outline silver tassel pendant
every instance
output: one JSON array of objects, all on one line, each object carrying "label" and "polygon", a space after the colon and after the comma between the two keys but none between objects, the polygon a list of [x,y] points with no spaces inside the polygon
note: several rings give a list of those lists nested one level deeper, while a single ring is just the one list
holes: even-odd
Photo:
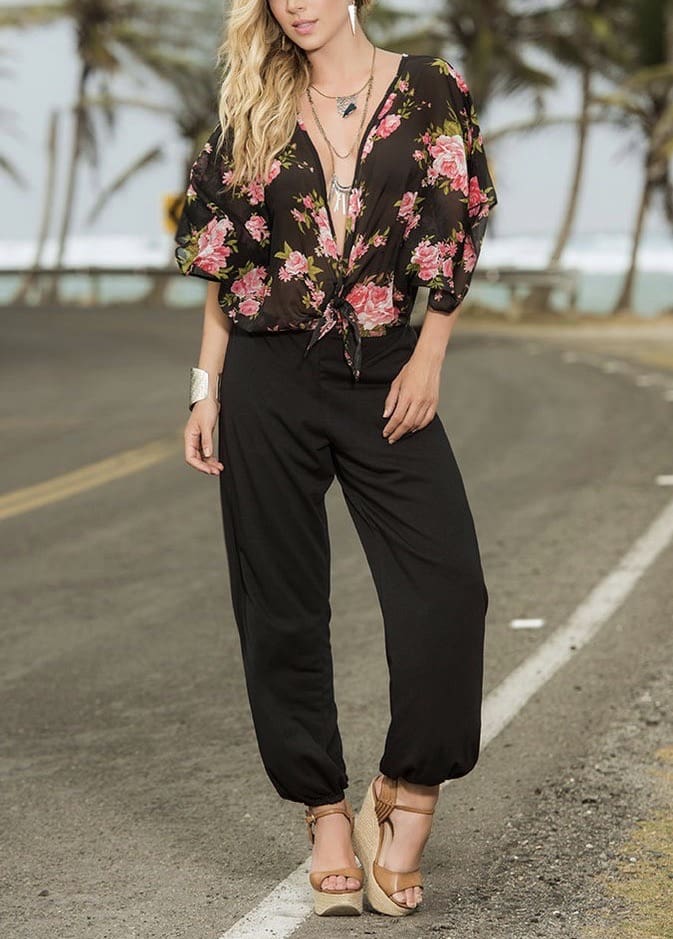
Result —
[{"label": "silver tassel pendant", "polygon": [[333,208],[345,215],[348,210],[348,203],[352,187],[343,186],[339,181],[335,172],[331,180],[329,197]]}]

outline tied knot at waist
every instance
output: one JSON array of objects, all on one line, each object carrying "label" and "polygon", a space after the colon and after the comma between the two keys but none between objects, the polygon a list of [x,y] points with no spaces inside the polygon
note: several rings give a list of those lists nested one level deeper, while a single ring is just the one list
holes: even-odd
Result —
[{"label": "tied knot at waist", "polygon": [[350,302],[341,295],[332,297],[311,333],[310,339],[304,351],[305,357],[313,345],[335,326],[340,330],[344,343],[344,356],[353,374],[355,381],[359,380],[361,368],[361,334],[355,309]]}]

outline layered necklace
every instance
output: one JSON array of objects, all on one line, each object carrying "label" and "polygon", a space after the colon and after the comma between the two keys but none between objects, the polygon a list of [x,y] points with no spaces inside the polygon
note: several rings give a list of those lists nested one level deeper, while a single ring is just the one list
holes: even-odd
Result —
[{"label": "layered necklace", "polygon": [[328,137],[320,121],[316,111],[310,89],[315,86],[310,85],[307,89],[307,95],[316,124],[327,144],[330,152],[332,172],[329,188],[328,199],[334,209],[346,214],[353,185],[345,186],[339,181],[336,173],[334,161],[334,156],[344,159],[348,158],[360,141],[364,127],[370,99],[374,75],[374,65],[377,48],[374,44],[369,78],[361,89],[351,94],[334,96],[327,95],[315,88],[323,97],[330,98],[336,101],[337,112],[345,118],[357,109],[356,99],[366,87],[367,93],[358,131],[353,143],[345,155],[337,151]]}]

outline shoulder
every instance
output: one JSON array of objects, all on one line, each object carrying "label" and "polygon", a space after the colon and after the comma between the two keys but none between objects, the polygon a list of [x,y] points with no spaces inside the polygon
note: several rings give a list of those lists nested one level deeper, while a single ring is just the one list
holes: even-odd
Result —
[{"label": "shoulder", "polygon": [[464,77],[455,65],[443,57],[430,54],[414,54],[408,56],[409,67],[413,69],[413,73],[424,88],[434,89],[438,94],[446,93],[447,89],[458,97],[469,96],[469,87]]}]

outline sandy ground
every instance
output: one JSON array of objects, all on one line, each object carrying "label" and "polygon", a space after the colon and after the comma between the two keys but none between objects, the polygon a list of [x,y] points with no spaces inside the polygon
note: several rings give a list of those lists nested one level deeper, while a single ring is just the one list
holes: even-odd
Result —
[{"label": "sandy ground", "polygon": [[658,368],[673,369],[673,316],[664,316],[653,319],[631,316],[566,318],[547,316],[530,316],[518,321],[507,320],[501,315],[470,310],[463,315],[457,327],[466,331],[515,336],[534,340],[538,339],[562,344],[606,355],[618,357],[647,366]]}]

